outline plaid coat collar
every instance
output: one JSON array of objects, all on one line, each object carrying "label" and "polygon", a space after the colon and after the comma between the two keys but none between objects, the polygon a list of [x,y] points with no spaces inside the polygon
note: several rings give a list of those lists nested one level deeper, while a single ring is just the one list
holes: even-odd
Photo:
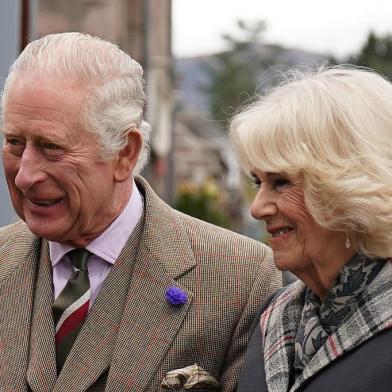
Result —
[{"label": "plaid coat collar", "polygon": [[392,262],[388,261],[367,290],[355,313],[328,338],[325,344],[314,356],[302,373],[291,387],[293,379],[292,365],[294,358],[294,348],[295,338],[300,319],[304,301],[305,287],[304,282],[298,281],[292,284],[272,301],[260,319],[261,334],[263,339],[263,350],[267,385],[270,392],[297,391],[304,382],[325,367],[338,358],[387,328],[392,327],[392,308],[391,304],[392,292]]}]

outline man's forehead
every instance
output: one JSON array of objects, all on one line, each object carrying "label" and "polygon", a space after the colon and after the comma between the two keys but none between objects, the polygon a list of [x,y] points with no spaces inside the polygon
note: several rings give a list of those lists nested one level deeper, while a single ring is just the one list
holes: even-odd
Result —
[{"label": "man's forehead", "polygon": [[14,95],[15,91],[19,92],[31,92],[42,93],[43,91],[47,91],[55,93],[62,92],[64,93],[58,96],[64,96],[65,93],[68,95],[76,95],[80,96],[85,95],[87,91],[87,86],[75,78],[56,77],[52,75],[44,75],[40,74],[34,75],[27,75],[23,73],[19,75],[14,75],[6,91],[6,97]]},{"label": "man's forehead", "polygon": [[42,76],[34,80],[31,76],[26,77],[22,75],[20,78],[15,78],[7,89],[5,97],[4,114],[14,105],[26,106],[26,110],[39,110],[41,109],[53,111],[65,111],[80,112],[82,104],[86,95],[86,90],[72,81],[68,81],[60,79],[56,80]]},{"label": "man's forehead", "polygon": [[61,82],[58,84],[51,84],[49,80],[41,80],[33,81],[26,79],[17,80],[11,85],[6,98],[3,113],[3,128],[5,133],[23,133],[32,135],[49,136],[52,134],[58,136],[63,135],[72,138],[75,133],[79,134],[82,129],[81,120],[81,115],[84,96],[79,88],[74,88]]}]

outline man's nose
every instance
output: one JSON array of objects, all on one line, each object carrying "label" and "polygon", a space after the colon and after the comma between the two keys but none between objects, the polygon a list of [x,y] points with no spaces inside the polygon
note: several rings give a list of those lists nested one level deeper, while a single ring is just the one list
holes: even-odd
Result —
[{"label": "man's nose", "polygon": [[17,174],[15,178],[15,184],[19,190],[24,191],[28,190],[36,184],[45,180],[46,176],[45,172],[43,170],[43,163],[42,158],[39,151],[33,146],[26,146],[21,157],[19,166]]},{"label": "man's nose", "polygon": [[264,220],[270,216],[273,216],[277,214],[277,208],[276,201],[272,194],[268,190],[260,189],[252,203],[250,211],[253,217],[258,220]]}]

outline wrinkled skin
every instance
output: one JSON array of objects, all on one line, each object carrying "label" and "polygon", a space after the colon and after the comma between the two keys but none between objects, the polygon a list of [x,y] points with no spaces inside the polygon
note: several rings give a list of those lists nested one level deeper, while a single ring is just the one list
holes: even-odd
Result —
[{"label": "wrinkled skin", "polygon": [[331,231],[321,226],[315,221],[306,208],[304,198],[303,179],[299,176],[289,176],[282,173],[268,173],[254,168],[252,173],[259,190],[252,204],[251,213],[254,218],[265,221],[267,230],[272,236],[270,242],[273,252],[276,266],[282,270],[289,270],[306,283],[315,292],[322,297],[331,285],[338,272],[349,258],[353,255],[354,251],[345,247],[346,236],[344,232]]},{"label": "wrinkled skin", "polygon": [[99,157],[100,146],[93,134],[83,129],[80,120],[81,109],[85,96],[85,90],[73,80],[50,80],[43,77],[33,79],[26,76],[21,76],[12,83],[5,106],[3,130],[4,134],[3,157],[4,170],[13,206],[32,232],[39,236],[50,240],[77,246],[84,246],[102,233],[120,213],[129,199],[132,189],[131,175],[140,151],[140,133],[130,131],[129,145],[112,160],[104,161]]}]

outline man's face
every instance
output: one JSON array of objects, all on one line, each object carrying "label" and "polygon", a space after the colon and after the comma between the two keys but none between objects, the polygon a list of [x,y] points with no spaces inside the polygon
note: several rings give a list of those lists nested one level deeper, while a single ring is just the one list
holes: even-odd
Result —
[{"label": "man's face", "polygon": [[85,92],[76,82],[62,80],[54,82],[43,77],[34,80],[22,76],[15,80],[10,89],[5,106],[3,130],[4,131],[3,162],[5,174],[13,206],[32,232],[41,237],[54,241],[80,246],[85,245],[104,231],[121,211],[125,204],[129,195],[130,187],[124,192],[124,183],[118,184],[115,179],[116,161],[103,162],[99,158],[99,146],[94,136],[82,128],[79,120]]}]

